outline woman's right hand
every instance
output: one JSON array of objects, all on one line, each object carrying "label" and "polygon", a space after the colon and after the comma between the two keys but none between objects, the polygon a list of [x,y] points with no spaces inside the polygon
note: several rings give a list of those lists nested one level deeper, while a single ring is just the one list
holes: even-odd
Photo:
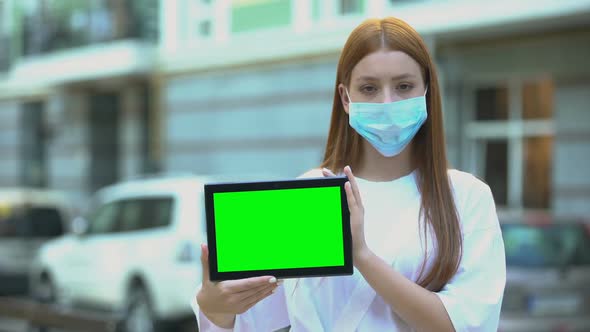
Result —
[{"label": "woman's right hand", "polygon": [[202,282],[202,286],[197,295],[197,302],[202,312],[216,325],[220,327],[229,328],[233,327],[235,315],[243,313],[260,301],[273,293],[279,285],[275,277],[269,276],[256,277],[236,280],[230,280],[218,282],[211,281],[209,275],[208,248],[206,244],[201,245]]}]

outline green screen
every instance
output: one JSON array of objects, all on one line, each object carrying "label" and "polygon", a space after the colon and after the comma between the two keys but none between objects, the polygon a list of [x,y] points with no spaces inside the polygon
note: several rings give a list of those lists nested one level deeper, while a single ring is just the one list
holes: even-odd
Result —
[{"label": "green screen", "polygon": [[341,199],[340,186],[329,187],[218,193],[213,193],[218,271],[223,272],[313,267],[344,266]]}]

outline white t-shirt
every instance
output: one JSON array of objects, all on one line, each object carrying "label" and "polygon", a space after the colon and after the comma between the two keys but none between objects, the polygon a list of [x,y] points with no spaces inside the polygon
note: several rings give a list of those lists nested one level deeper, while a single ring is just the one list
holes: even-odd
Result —
[{"label": "white t-shirt", "polygon": [[[504,248],[492,194],[488,186],[470,174],[450,169],[449,173],[463,236],[463,254],[459,269],[447,285],[437,294],[443,303],[456,331],[497,331],[501,305],[506,277]],[[237,315],[233,331],[273,331],[289,326],[293,332],[339,331],[411,331],[411,329],[368,284],[355,268],[353,276],[314,278],[286,279],[276,292],[263,300],[241,315]],[[383,182],[373,182],[357,178],[359,188],[365,209],[365,235],[367,244],[378,256],[391,263],[392,267],[412,281],[417,281],[427,248],[427,269],[433,261],[436,243],[432,233],[428,233],[429,239],[425,247],[419,221],[420,199],[414,172],[393,181]],[[215,326],[201,313],[193,295],[192,305],[202,332],[213,331],[232,331]],[[322,177],[321,170],[312,170],[303,177]]]}]

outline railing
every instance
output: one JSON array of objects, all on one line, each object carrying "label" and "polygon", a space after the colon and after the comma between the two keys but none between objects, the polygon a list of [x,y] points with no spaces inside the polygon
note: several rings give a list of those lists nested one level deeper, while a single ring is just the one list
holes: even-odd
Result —
[{"label": "railing", "polygon": [[71,0],[50,1],[36,0],[37,5],[35,10],[23,13],[22,24],[23,31],[22,35],[23,55],[36,55],[58,50],[123,39],[137,39],[156,42],[158,35],[159,0],[125,1],[107,1],[89,0],[85,1]]}]

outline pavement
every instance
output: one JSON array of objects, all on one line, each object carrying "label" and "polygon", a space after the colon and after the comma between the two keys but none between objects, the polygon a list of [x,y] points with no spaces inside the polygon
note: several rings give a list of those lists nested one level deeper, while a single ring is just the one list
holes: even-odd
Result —
[{"label": "pavement", "polygon": [[0,317],[0,332],[26,332],[27,330],[27,324],[21,321],[8,319]]}]

